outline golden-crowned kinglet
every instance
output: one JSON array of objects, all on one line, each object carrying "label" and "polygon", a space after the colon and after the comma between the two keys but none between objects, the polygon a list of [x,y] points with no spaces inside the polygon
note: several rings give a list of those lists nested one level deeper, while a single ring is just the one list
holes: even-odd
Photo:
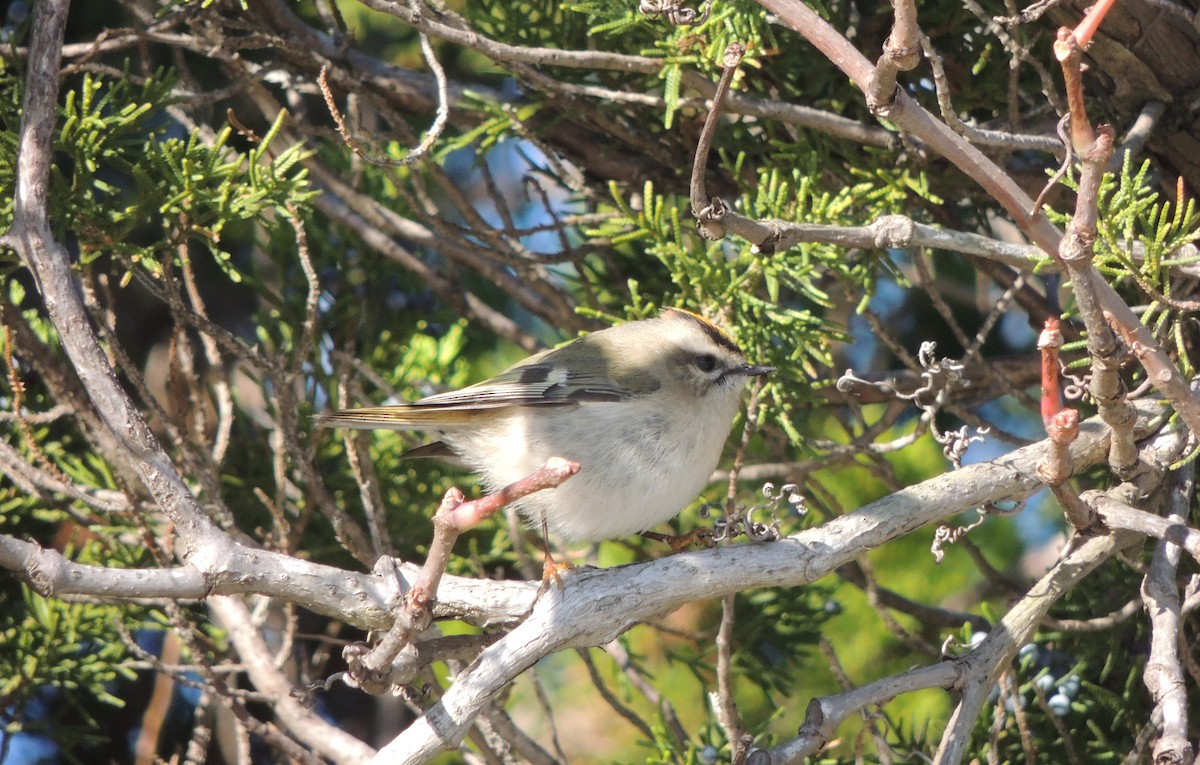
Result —
[{"label": "golden-crowned kinglet", "polygon": [[521,499],[519,507],[529,522],[543,525],[566,540],[597,541],[641,532],[674,516],[704,488],[718,461],[747,379],[774,371],[772,367],[749,365],[738,346],[713,324],[689,312],[668,308],[657,317],[596,331],[557,348],[535,354],[493,378],[460,390],[433,395],[411,404],[351,409],[318,415],[318,426],[436,431],[442,440],[410,451],[405,456],[456,458],[481,476],[487,489],[494,491],[532,473],[554,455],[580,463],[580,472],[562,485]]}]

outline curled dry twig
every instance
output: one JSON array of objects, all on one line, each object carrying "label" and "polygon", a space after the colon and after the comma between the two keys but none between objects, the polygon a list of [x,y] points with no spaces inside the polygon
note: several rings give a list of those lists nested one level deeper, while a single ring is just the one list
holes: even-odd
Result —
[{"label": "curled dry twig", "polygon": [[704,23],[709,17],[711,10],[712,0],[705,0],[700,11],[685,6],[683,0],[641,0],[638,8],[639,14],[663,16],[672,24],[678,26],[697,26]]},{"label": "curled dry twig", "polygon": [[445,73],[437,59],[428,37],[424,32],[418,32],[422,51],[437,81],[438,105],[434,121],[420,142],[404,158],[397,159],[369,154],[364,149],[347,125],[344,117],[337,104],[328,81],[330,68],[328,64],[322,66],[318,75],[318,83],[328,110],[335,123],[338,132],[347,146],[360,158],[373,165],[387,167],[405,167],[424,160],[444,130],[449,116],[449,96],[447,92],[448,84]]}]

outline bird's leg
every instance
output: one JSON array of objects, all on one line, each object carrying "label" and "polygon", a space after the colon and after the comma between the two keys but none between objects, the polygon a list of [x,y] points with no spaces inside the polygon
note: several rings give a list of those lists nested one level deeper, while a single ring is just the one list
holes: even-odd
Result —
[{"label": "bird's leg", "polygon": [[560,572],[573,567],[568,561],[559,562],[554,559],[551,550],[551,545],[548,534],[548,526],[544,516],[541,520],[541,528],[543,543],[544,558],[542,584],[541,589],[545,590],[551,581],[562,591],[563,584]]}]

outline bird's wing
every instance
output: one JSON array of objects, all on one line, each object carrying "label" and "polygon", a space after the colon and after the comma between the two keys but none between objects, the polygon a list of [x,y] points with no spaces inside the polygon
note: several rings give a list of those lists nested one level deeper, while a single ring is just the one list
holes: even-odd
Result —
[{"label": "bird's wing", "polygon": [[424,459],[429,458],[452,464],[457,467],[468,468],[466,464],[461,461],[448,445],[441,441],[435,441],[405,451],[400,455],[401,459]]},{"label": "bird's wing", "polygon": [[463,389],[433,395],[410,404],[350,409],[317,415],[317,426],[368,429],[439,429],[467,424],[483,412],[508,407],[573,407],[586,402],[608,402],[624,400],[658,387],[639,380],[623,380],[619,383],[603,375],[566,371],[548,362],[531,362],[517,365],[491,379]]},{"label": "bird's wing", "polygon": [[645,391],[616,382],[606,375],[577,371],[568,371],[549,362],[537,362],[517,365],[491,379],[463,389],[434,395],[418,401],[415,405],[451,409],[463,406],[473,409],[487,409],[510,406],[554,406],[573,405],[588,401],[617,401]]}]

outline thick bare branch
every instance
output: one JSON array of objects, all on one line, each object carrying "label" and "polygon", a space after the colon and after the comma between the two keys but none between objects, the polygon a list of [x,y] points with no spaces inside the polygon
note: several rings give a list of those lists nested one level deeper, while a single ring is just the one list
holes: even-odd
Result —
[{"label": "thick bare branch", "polygon": [[994,685],[1016,656],[1019,648],[1027,642],[1049,610],[1065,592],[1110,557],[1138,538],[1135,534],[1121,533],[1082,540],[1015,605],[1009,610],[984,641],[962,660],[965,666],[963,676],[966,680],[961,699],[954,709],[933,761],[935,765],[946,765],[961,762],[973,727]]},{"label": "thick bare branch", "polygon": [[131,458],[141,480],[182,537],[181,556],[185,561],[221,546],[225,539],[208,519],[136,407],[121,386],[89,323],[69,263],[69,256],[50,231],[47,206],[58,84],[58,67],[68,4],[67,0],[50,0],[37,6],[30,49],[18,153],[18,168],[13,228],[4,235],[4,243],[18,251],[37,282],[48,313],[97,412]]},{"label": "thick bare branch", "polygon": [[[676,555],[638,566],[576,573],[564,578],[564,589],[549,588],[534,606],[528,618],[506,636],[485,650],[423,717],[379,751],[388,761],[421,762],[461,742],[472,720],[510,681],[545,655],[560,649],[604,644],[634,624],[668,612],[688,601],[716,597],[748,588],[801,585],[815,581],[881,543],[974,507],[1027,496],[1040,486],[1035,469],[1049,447],[1045,442],[1015,451],[995,462],[975,464],[899,491],[820,526],[771,543],[716,548]],[[1081,466],[1102,458],[1107,430],[1094,419],[1081,424],[1079,437],[1072,445],[1072,458]],[[1022,628],[1035,629],[1041,612],[1018,612]],[[612,592],[639,593],[638,598],[612,598]],[[729,565],[737,568],[737,578],[728,577]],[[998,657],[994,650],[988,653],[991,661]]]},{"label": "thick bare branch", "polygon": [[273,655],[255,624],[249,610],[241,600],[220,596],[209,600],[209,607],[218,625],[225,629],[256,689],[271,699],[273,712],[296,739],[323,756],[341,764],[364,763],[370,761],[374,753],[370,747],[326,720],[315,710],[304,705],[296,687],[275,664]]}]

